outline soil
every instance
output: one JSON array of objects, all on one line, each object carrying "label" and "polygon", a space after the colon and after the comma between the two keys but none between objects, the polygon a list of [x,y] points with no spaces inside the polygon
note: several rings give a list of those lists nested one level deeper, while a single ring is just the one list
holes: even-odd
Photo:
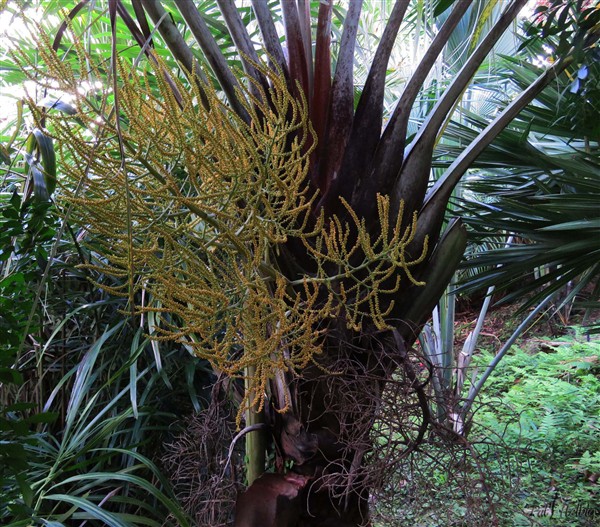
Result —
[{"label": "soil", "polygon": [[[497,350],[507,341],[524,318],[526,313],[519,314],[515,306],[507,305],[500,305],[489,309],[478,342],[478,348]],[[572,313],[567,320],[559,313],[556,314],[542,314],[519,338],[517,342],[533,353],[548,344],[548,339],[558,338],[567,334],[572,331],[572,327],[580,323],[582,317],[580,313]],[[469,333],[475,328],[481,305],[462,305],[458,304],[455,319],[455,348],[460,351]],[[600,312],[595,312],[591,318],[592,323],[600,323]]]}]

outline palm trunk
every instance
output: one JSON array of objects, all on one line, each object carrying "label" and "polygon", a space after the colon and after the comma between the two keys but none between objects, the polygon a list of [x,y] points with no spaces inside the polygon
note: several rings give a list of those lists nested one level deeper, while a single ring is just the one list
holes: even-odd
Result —
[{"label": "palm trunk", "polygon": [[[395,371],[400,373],[410,367],[402,342],[391,332],[370,335],[332,330],[325,341],[324,352],[318,365],[311,365],[304,370],[300,380],[290,382],[290,393],[294,399],[293,410],[285,414],[271,413],[272,427],[277,441],[276,450],[282,458],[275,464],[281,467],[292,463],[291,471],[286,475],[270,475],[266,487],[267,478],[258,480],[247,492],[244,499],[238,503],[236,527],[256,527],[266,525],[309,527],[356,527],[370,525],[369,499],[371,486],[375,476],[367,461],[373,453],[372,437],[373,427],[381,407],[384,387]],[[417,441],[422,439],[424,431],[423,426],[415,436]],[[243,522],[242,518],[252,517],[261,523]],[[411,375],[402,375],[412,384]],[[271,401],[276,408],[277,401]]]},{"label": "palm trunk", "polygon": [[[299,391],[301,418],[309,434],[317,439],[317,449],[313,457],[297,469],[304,474],[310,475],[315,479],[312,487],[308,489],[298,524],[304,527],[329,526],[351,527],[369,525],[369,479],[364,456],[371,451],[371,432],[380,402],[378,394],[383,383],[383,377],[370,363],[368,350],[362,350],[332,341],[328,347],[328,357],[327,372],[314,365],[305,372]],[[370,390],[364,389],[367,382]]]}]

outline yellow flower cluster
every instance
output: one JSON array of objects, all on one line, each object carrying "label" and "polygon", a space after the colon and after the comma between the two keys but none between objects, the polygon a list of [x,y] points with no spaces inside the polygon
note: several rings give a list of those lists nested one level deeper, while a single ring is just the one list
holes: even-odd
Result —
[{"label": "yellow flower cluster", "polygon": [[[181,342],[220,371],[241,376],[246,368],[255,372],[251,392],[263,395],[268,379],[289,369],[302,368],[320,352],[320,338],[329,317],[343,317],[350,328],[358,330],[366,320],[381,329],[389,327],[386,317],[394,305],[390,299],[404,277],[416,284],[409,269],[424,258],[428,248],[417,261],[406,260],[404,250],[414,237],[416,217],[403,230],[401,214],[390,222],[389,198],[378,196],[379,228],[373,240],[365,224],[344,201],[347,221],[336,216],[309,221],[314,197],[308,192],[307,170],[316,139],[308,117],[306,101],[292,97],[281,74],[259,64],[254,65],[268,81],[268,89],[239,74],[242,87],[238,95],[251,119],[245,121],[232,111],[212,86],[197,79],[185,83],[165,77],[166,65],[157,58],[145,71],[119,60],[117,94],[107,87],[97,94],[78,91],[81,76],[52,52],[43,53],[43,79],[54,88],[70,95],[77,114],[71,117],[54,112],[46,116],[46,128],[57,142],[62,169],[60,198],[63,205],[91,235],[98,258],[89,267],[115,278],[116,286],[101,285],[112,294],[128,296],[137,313],[152,313],[157,322],[152,338]],[[288,278],[278,264],[278,256],[290,237],[302,241],[312,270]],[[78,69],[91,79],[100,77],[100,67],[77,46]],[[23,64],[36,78],[38,65]],[[118,99],[118,116],[115,111],[115,95]]]},{"label": "yellow flower cluster", "polygon": [[[415,237],[417,213],[413,214],[411,223],[403,229],[402,224],[403,210],[402,206],[390,230],[390,209],[388,196],[377,195],[379,223],[378,235],[373,240],[364,219],[358,217],[348,203],[342,199],[349,221],[344,223],[335,215],[326,223],[322,217],[314,239],[306,236],[302,238],[306,248],[318,265],[318,271],[313,280],[325,284],[335,298],[335,305],[339,307],[349,328],[359,331],[365,318],[379,330],[392,329],[387,319],[394,306],[393,294],[397,292],[403,276],[416,285],[424,285],[412,276],[409,268],[421,263],[427,254],[427,241],[417,259],[407,260],[406,249]],[[385,297],[385,307],[381,304]]]}]

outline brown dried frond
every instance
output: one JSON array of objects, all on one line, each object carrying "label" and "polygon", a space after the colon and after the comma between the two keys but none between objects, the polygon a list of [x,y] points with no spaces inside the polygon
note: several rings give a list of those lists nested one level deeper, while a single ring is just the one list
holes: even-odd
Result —
[{"label": "brown dried frond", "polygon": [[[234,437],[235,427],[234,419],[235,411],[218,397],[214,397],[208,407],[199,413],[186,418],[184,430],[165,446],[165,452],[162,457],[161,462],[172,484],[174,493],[186,512],[199,527],[225,527],[230,522],[237,495],[236,471],[243,473],[240,452],[234,452],[234,459],[227,463],[229,447]],[[227,473],[223,472],[227,465]]]},{"label": "brown dried frond", "polygon": [[[308,424],[309,431],[320,430],[325,422],[337,444],[334,452],[327,452],[325,443],[320,473],[310,490],[316,493],[322,484],[328,489],[333,507],[338,506],[354,493],[369,492],[371,520],[385,525],[412,524],[427,521],[433,525],[466,525],[474,527],[495,525],[502,512],[509,509],[517,468],[504,461],[501,466],[506,472],[497,474],[498,457],[510,457],[508,447],[495,440],[467,439],[441,427],[423,404],[419,392],[430,398],[430,373],[424,357],[415,350],[403,352],[397,348],[387,332],[357,334],[340,327],[328,336],[327,369],[340,373],[336,375],[322,373],[306,381],[303,397],[311,402],[311,419]],[[421,437],[424,423],[428,425],[427,433]]]}]

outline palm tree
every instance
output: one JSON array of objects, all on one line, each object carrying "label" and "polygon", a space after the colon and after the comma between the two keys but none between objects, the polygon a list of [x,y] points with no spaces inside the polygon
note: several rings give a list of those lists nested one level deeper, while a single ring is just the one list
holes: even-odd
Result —
[{"label": "palm tree", "polygon": [[[488,286],[493,283],[505,291],[504,302],[525,298],[524,307],[535,305],[550,295],[562,291],[562,297],[557,303],[557,308],[569,306],[579,298],[587,309],[597,307],[598,293],[598,219],[599,171],[597,151],[600,137],[597,122],[591,117],[597,110],[597,90],[598,66],[594,62],[581,65],[575,81],[563,78],[547,88],[512,124],[511,129],[503,132],[473,166],[484,170],[467,181],[471,198],[463,202],[467,218],[478,238],[485,237],[491,232],[506,232],[517,239],[509,247],[478,252],[470,259],[469,266],[481,266],[485,271],[473,277],[471,286]],[[541,67],[506,56],[499,66],[499,75],[507,77],[510,84],[521,90],[539,73]],[[475,136],[466,127],[452,124],[452,132],[456,137]],[[467,119],[476,127],[486,126],[482,118],[471,113]],[[533,48],[534,56],[542,56],[541,44]],[[522,280],[528,274],[532,280]]]},{"label": "palm tree", "polygon": [[[438,2],[436,14],[450,8],[383,128],[387,62],[410,5],[409,0],[394,1],[360,95],[355,103],[354,60],[362,0],[349,0],[339,42],[332,42],[332,26],[340,12],[332,2],[282,1],[279,10],[262,0],[251,0],[252,10],[228,0],[209,2],[143,0],[133,3],[134,17],[121,0],[108,0],[108,26],[112,36],[112,68],[95,59],[93,46],[86,48],[81,37],[64,46],[65,24],[53,42],[42,40],[39,50],[42,68],[16,52],[24,70],[37,71],[46,84],[73,95],[72,107],[55,101],[45,106],[74,113],[85,127],[55,113],[35,109],[40,137],[52,134],[59,146],[66,180],[67,211],[100,239],[101,255],[93,267],[123,280],[111,292],[128,296],[134,313],[155,314],[154,338],[176,340],[212,363],[216,371],[247,380],[240,408],[247,411],[249,497],[237,507],[237,525],[259,525],[248,521],[252,516],[283,525],[362,525],[369,521],[371,431],[387,384],[393,379],[405,387],[402,405],[414,412],[403,429],[404,456],[419,445],[433,422],[422,383],[410,357],[411,347],[458,266],[466,244],[466,232],[459,218],[444,222],[447,203],[456,184],[479,154],[548,83],[576,62],[575,51],[592,45],[599,36],[595,26],[573,35],[580,46],[562,54],[476,135],[431,188],[429,184],[434,148],[448,118],[486,56],[515,19],[527,0],[509,0],[437,100],[414,137],[407,136],[411,108],[458,23],[471,13],[471,0]],[[293,473],[264,482],[265,445],[249,438],[262,435],[267,424],[275,447],[277,467],[292,466]],[[117,60],[123,23],[148,57],[146,75],[139,74],[140,58]],[[112,85],[97,97],[81,95],[80,82],[109,75]],[[68,14],[75,31],[85,0]],[[283,504],[297,508],[284,522]],[[41,151],[47,140],[37,139]]]}]

